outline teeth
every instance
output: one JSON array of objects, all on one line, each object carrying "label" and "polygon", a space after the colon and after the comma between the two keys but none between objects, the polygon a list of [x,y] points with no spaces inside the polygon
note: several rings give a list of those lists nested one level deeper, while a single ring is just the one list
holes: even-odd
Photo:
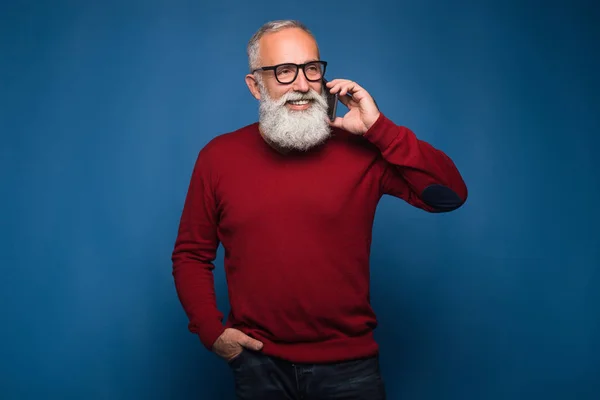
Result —
[{"label": "teeth", "polygon": [[291,101],[288,103],[295,105],[304,105],[309,103],[309,101],[307,100],[300,100],[296,101]]}]

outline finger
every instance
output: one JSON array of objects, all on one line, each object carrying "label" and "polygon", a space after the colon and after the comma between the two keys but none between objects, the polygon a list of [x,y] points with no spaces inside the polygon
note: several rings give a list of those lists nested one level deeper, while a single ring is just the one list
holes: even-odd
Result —
[{"label": "finger", "polygon": [[327,82],[326,86],[330,88],[334,87],[334,86],[342,84],[346,82],[350,82],[349,80],[343,79],[332,79]]},{"label": "finger", "polygon": [[347,107],[350,108],[351,105],[354,105],[353,98],[347,95],[343,95],[345,96],[338,96],[339,101]]},{"label": "finger", "polygon": [[333,87],[335,86],[335,82],[333,81],[327,81],[324,86],[326,90],[330,92]]},{"label": "finger", "polygon": [[340,88],[340,84],[338,83],[329,82],[328,84],[329,86],[329,92],[332,94],[334,94],[338,92]]},{"label": "finger", "polygon": [[344,95],[348,94],[354,97],[359,92],[364,90],[362,87],[355,82],[351,81],[344,85],[344,86],[340,92],[340,95]]},{"label": "finger", "polygon": [[330,88],[330,93],[334,94],[340,91],[346,85],[351,82],[351,81],[339,79],[335,79],[335,80],[328,82],[327,86]]},{"label": "finger", "polygon": [[352,84],[348,83],[344,85],[343,85],[339,93],[340,97],[346,96],[351,89],[350,86]]},{"label": "finger", "polygon": [[257,351],[263,348],[263,343],[244,334],[244,338],[240,341],[240,345],[251,350],[253,350]]},{"label": "finger", "polygon": [[325,85],[327,88],[331,88],[335,85],[337,80],[335,79],[333,80],[327,81]]}]

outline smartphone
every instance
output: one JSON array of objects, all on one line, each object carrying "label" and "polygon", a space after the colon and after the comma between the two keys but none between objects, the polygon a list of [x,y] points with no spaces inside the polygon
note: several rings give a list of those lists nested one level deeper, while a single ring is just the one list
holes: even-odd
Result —
[{"label": "smartphone", "polygon": [[331,94],[328,88],[324,85],[328,82],[327,81],[326,79],[323,79],[324,90],[326,93],[328,109],[328,115],[329,119],[333,122],[335,120],[336,116],[338,100],[338,94]]}]

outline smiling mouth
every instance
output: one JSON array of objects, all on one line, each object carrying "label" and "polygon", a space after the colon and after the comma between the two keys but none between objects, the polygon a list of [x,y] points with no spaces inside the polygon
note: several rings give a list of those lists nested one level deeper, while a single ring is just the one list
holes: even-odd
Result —
[{"label": "smiling mouth", "polygon": [[306,105],[310,103],[313,100],[297,100],[293,101],[288,101],[287,103],[291,105],[300,106]]}]

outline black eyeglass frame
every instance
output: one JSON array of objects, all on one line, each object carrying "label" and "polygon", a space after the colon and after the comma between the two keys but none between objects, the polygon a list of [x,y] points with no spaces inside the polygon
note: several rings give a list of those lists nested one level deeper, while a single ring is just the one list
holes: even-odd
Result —
[{"label": "black eyeglass frame", "polygon": [[[283,63],[271,66],[267,66],[258,68],[252,71],[252,73],[259,71],[268,71],[272,70],[274,75],[276,79],[279,83],[284,85],[291,84],[297,79],[300,70],[301,68],[307,81],[312,82],[317,82],[322,80],[325,75],[326,68],[327,66],[327,62],[322,60],[314,60],[316,61],[311,61],[301,64],[287,63]],[[296,72],[293,78],[290,82],[281,82],[277,76],[276,69],[285,65],[290,66],[295,66]],[[316,79],[309,79],[306,74],[305,67],[312,64],[322,64],[322,72],[320,77]]]}]

